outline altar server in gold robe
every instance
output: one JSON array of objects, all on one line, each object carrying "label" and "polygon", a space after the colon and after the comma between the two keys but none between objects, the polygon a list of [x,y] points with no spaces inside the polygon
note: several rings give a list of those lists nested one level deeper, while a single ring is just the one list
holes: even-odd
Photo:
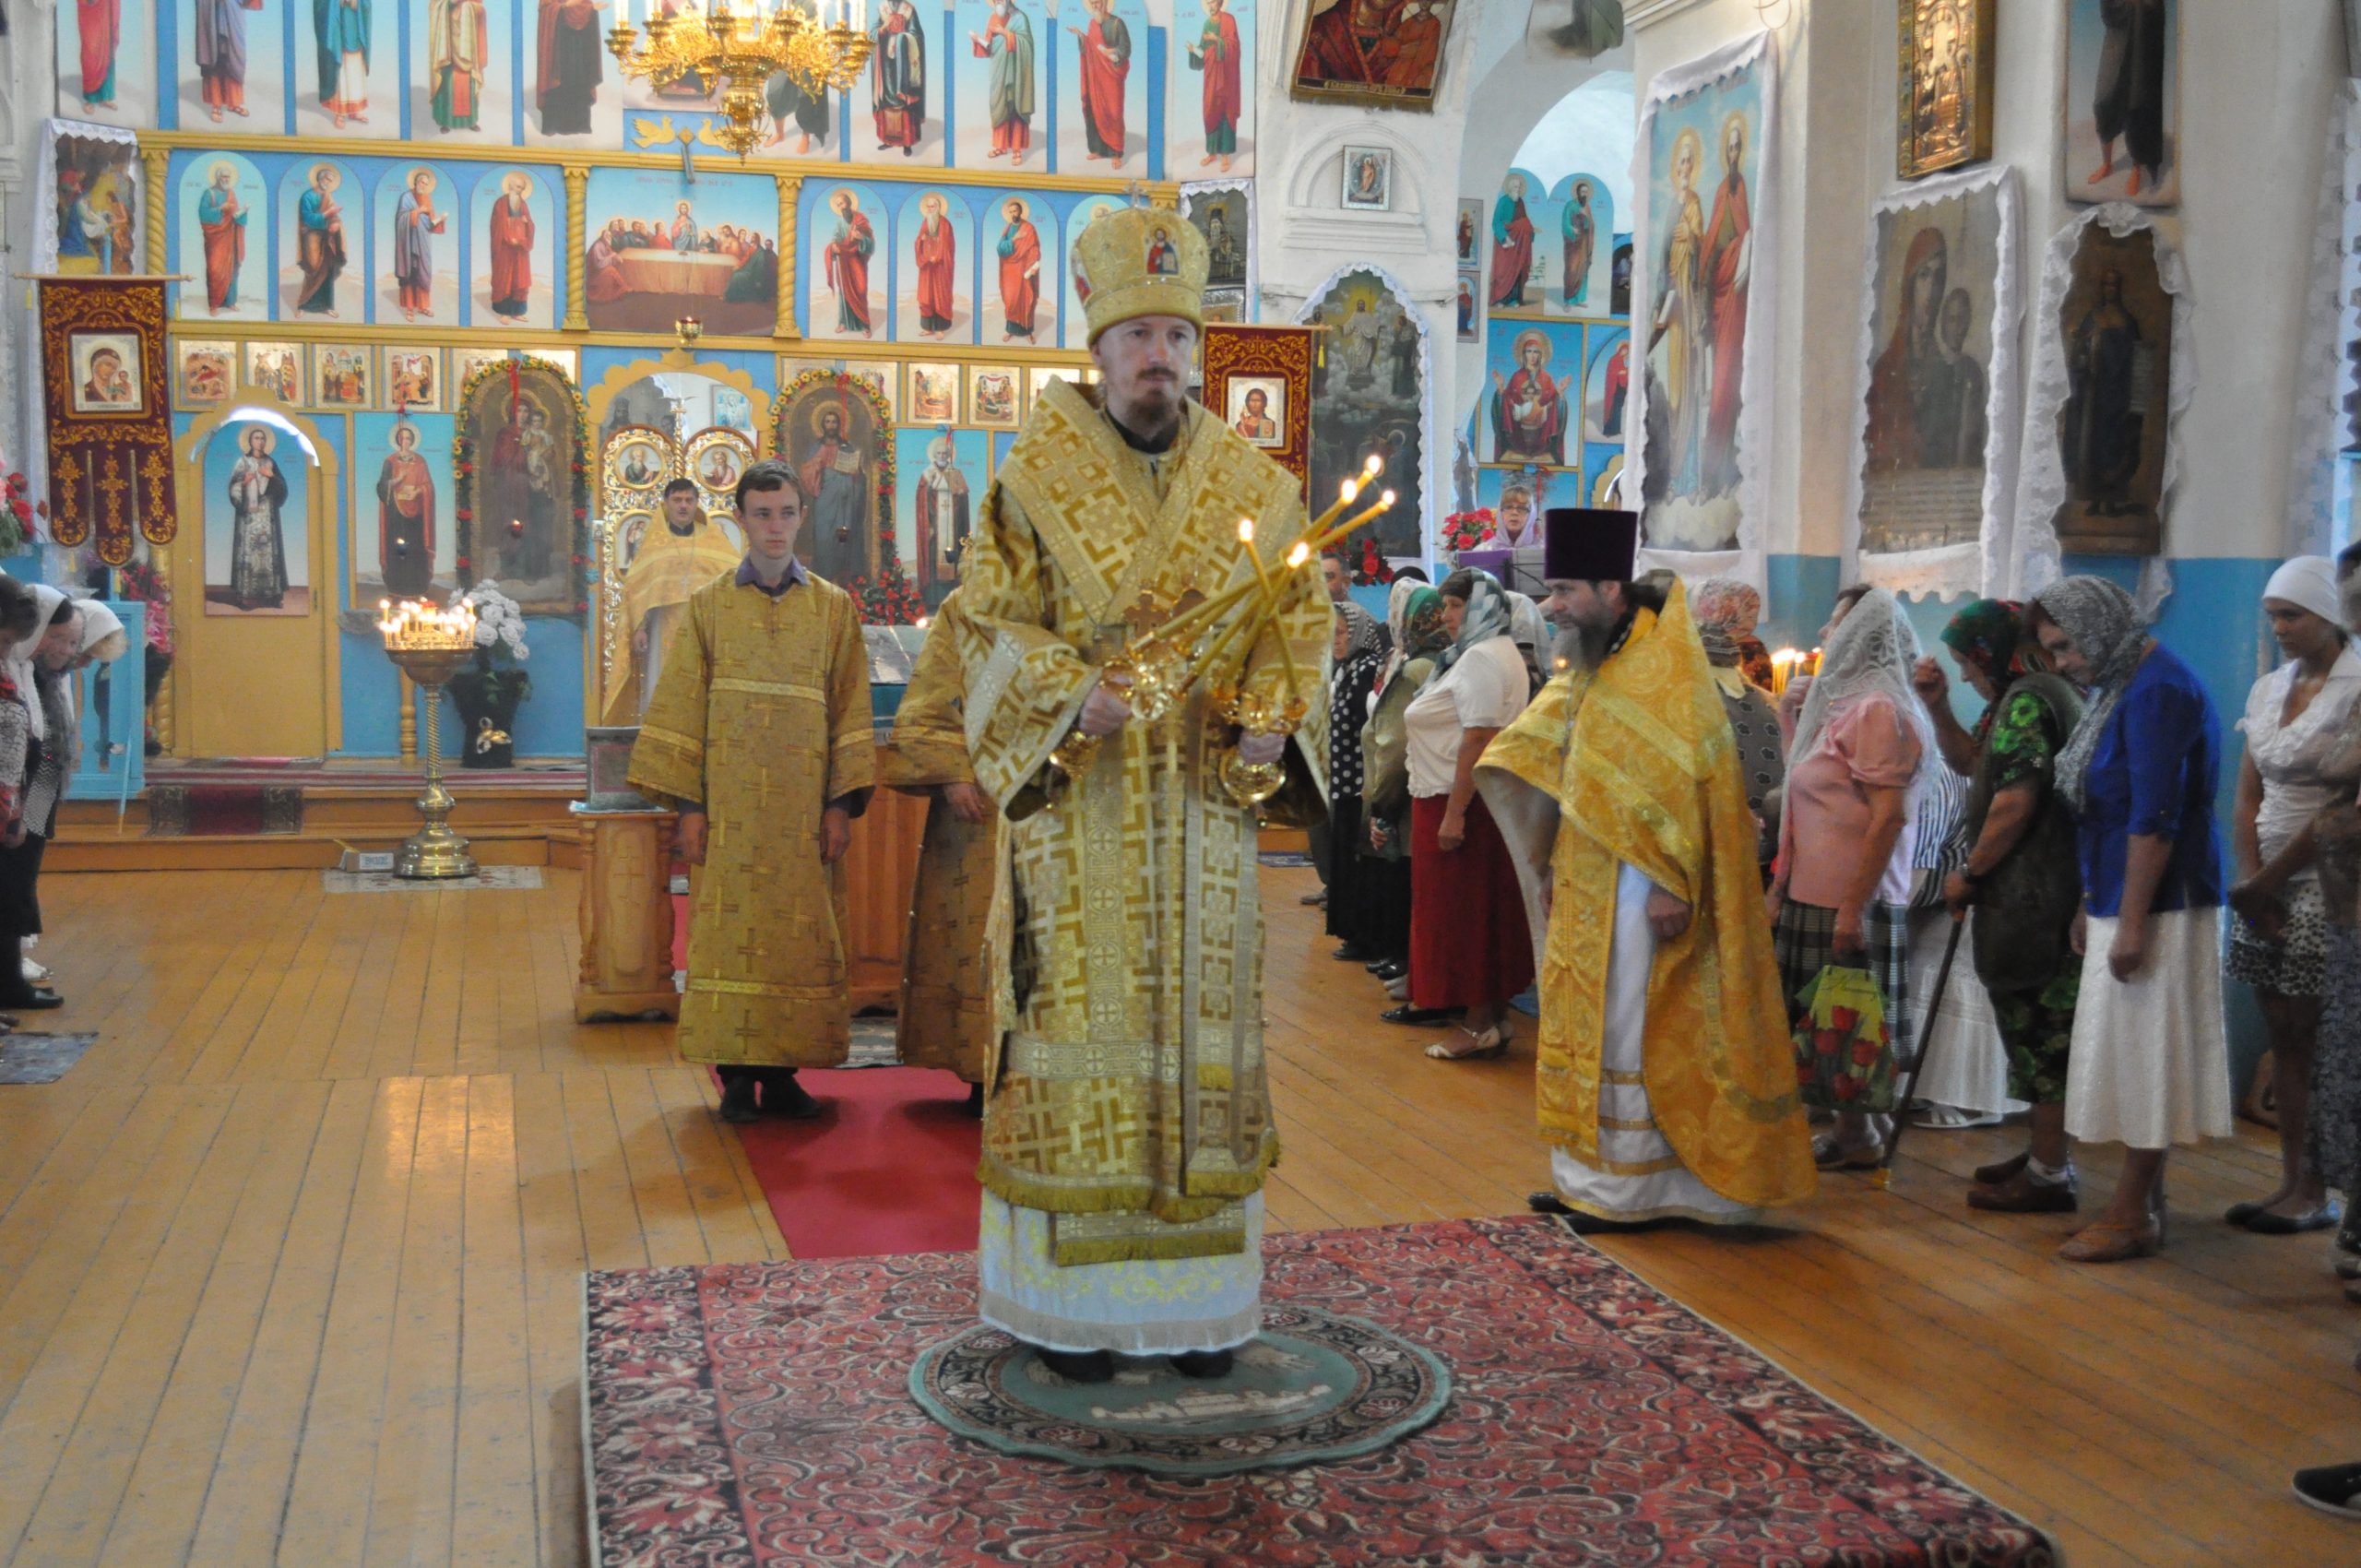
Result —
[{"label": "altar server in gold robe", "polygon": [[1532,1195],[1535,1209],[1595,1221],[1644,1223],[1677,1218],[1731,1224],[1811,1195],[1816,1182],[1756,863],[1756,832],[1723,702],[1679,583],[1634,582],[1638,519],[1631,513],[1559,508],[1547,515],[1544,566],[1561,671],[1483,754],[1477,780],[1509,844],[1526,894],[1542,992],[1536,1083],[1541,1134],[1552,1147],[1553,1191]]},{"label": "altar server in gold robe", "polygon": [[[1309,572],[1286,573],[1278,614],[1250,646],[1242,634],[1171,711],[1153,723],[1138,719],[1101,667],[1192,588],[1211,595],[1252,575],[1238,533],[1243,517],[1273,566],[1305,526],[1297,481],[1185,395],[1208,258],[1204,239],[1169,208],[1104,211],[1072,241],[1072,266],[1103,386],[1050,383],[988,491],[963,594],[967,736],[978,781],[1008,818],[1012,955],[1000,969],[995,1059],[987,1065],[979,1261],[981,1317],[1041,1349],[1057,1373],[1086,1382],[1111,1376],[1113,1353],[1169,1356],[1189,1375],[1218,1376],[1259,1329],[1264,1175],[1277,1153],[1263,1052],[1255,814],[1235,802],[1216,775],[1224,752],[1284,769],[1286,782],[1264,807],[1274,821],[1302,826],[1324,815],[1324,670],[1332,612]],[[1240,681],[1256,699],[1296,695],[1309,706],[1300,729],[1265,723],[1251,733],[1217,720],[1208,689]],[[1050,757],[1074,730],[1104,739],[1095,759],[1067,780]]]},{"label": "altar server in gold robe", "polygon": [[648,528],[621,578],[625,646],[614,652],[628,667],[611,689],[603,719],[608,725],[635,724],[655,692],[668,649],[688,600],[696,589],[738,567],[742,554],[718,527],[702,515],[694,482],[679,477],[665,486],[660,524]]},{"label": "altar server in gold robe", "polygon": [[633,751],[628,775],[632,786],[679,809],[678,851],[698,873],[692,899],[687,981],[677,1037],[682,1058],[719,1067],[724,1120],[748,1122],[763,1111],[801,1119],[818,1108],[794,1078],[796,1067],[838,1065],[849,1050],[845,851],[876,780],[866,648],[850,596],[801,565],[794,548],[805,502],[790,466],[767,459],[749,467],[736,487],[735,514],[749,547],[738,570],[694,591]]},{"label": "altar server in gold robe", "polygon": [[970,1111],[981,1114],[983,1069],[991,1039],[992,983],[987,949],[999,835],[999,809],[978,787],[967,747],[963,716],[965,675],[960,658],[963,591],[955,590],[939,606],[896,715],[891,742],[879,757],[879,783],[930,799],[905,944],[896,1031],[898,1058],[906,1065],[948,1069],[971,1086]]}]

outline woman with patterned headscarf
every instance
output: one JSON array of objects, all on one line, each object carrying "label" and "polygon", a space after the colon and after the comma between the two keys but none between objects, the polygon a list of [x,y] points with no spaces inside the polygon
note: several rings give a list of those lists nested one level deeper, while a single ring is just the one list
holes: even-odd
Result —
[{"label": "woman with patterned headscarf", "polygon": [[1907,911],[1913,877],[1912,843],[1919,775],[1933,750],[1932,735],[1909,681],[1920,647],[1896,600],[1883,589],[1857,586],[1844,591],[1821,635],[1823,658],[1801,710],[1787,757],[1781,844],[1769,897],[1783,984],[1791,1005],[1798,1008],[1825,968],[1868,969],[1882,998],[1889,1039],[1870,1062],[1813,1051],[1799,1058],[1799,1077],[1805,1104],[1836,1112],[1835,1132],[1815,1140],[1814,1154],[1822,1168],[1871,1169],[1880,1164],[1903,1067],[1908,1061]]},{"label": "woman with patterned headscarf", "polygon": [[2317,1166],[2307,1158],[2305,1145],[2326,974],[2329,930],[2317,857],[2315,820],[2323,805],[2353,794],[2353,783],[2331,769],[2361,698],[2361,656],[2348,646],[2333,562],[2318,555],[2289,559],[2264,587],[2261,608],[2286,660],[2253,684],[2239,728],[2248,740],[2232,813],[2232,848],[2239,878],[2227,894],[2235,914],[2226,974],[2254,989],[2268,1026],[2280,1121],[2283,1180],[2271,1196],[2233,1206],[2228,1221],[2268,1235],[2327,1229],[2339,1216]]},{"label": "woman with patterned headscarf", "polygon": [[[1775,679],[1768,648],[1755,633],[1762,612],[1762,595],[1754,587],[1736,578],[1716,576],[1702,581],[1691,596],[1691,614],[1703,638],[1709,638],[1713,630],[1725,635],[1735,655],[1730,662],[1746,682],[1768,693]],[[1713,646],[1708,639],[1709,658]]]},{"label": "woman with patterned headscarf", "polygon": [[1410,1005],[1387,1015],[1393,1021],[1428,1023],[1465,1014],[1454,1036],[1429,1047],[1429,1056],[1453,1061],[1505,1054],[1508,1003],[1532,982],[1534,958],[1520,885],[1504,840],[1474,784],[1474,766],[1491,739],[1524,710],[1532,692],[1525,666],[1509,632],[1513,608],[1502,587],[1487,573],[1462,567],[1441,585],[1444,618],[1453,641],[1438,658],[1438,671],[1404,711],[1412,802],[1413,902],[1409,972]]},{"label": "woman with patterned headscarf", "polygon": [[2071,1212],[2079,1202],[2065,1122],[2066,1076],[2082,961],[2070,950],[2069,935],[2082,896],[2073,818],[2055,789],[2055,764],[2082,712],[2082,697],[2068,683],[2039,669],[2039,652],[2017,603],[1979,599],[1954,615],[1941,636],[1964,678],[1987,705],[1972,733],[1952,710],[1948,682],[1932,659],[1922,659],[1914,677],[1948,765],[1971,778],[1964,826],[1971,849],[1942,891],[1954,914],[1974,907],[1968,933],[1976,973],[1990,1001],[2006,1056],[2006,1095],[2030,1104],[2031,1139],[2027,1152],[1978,1169],[1969,1206],[1999,1212]]},{"label": "woman with patterned headscarf", "polygon": [[1329,894],[1325,923],[1327,933],[1341,940],[1334,956],[1341,960],[1366,962],[1372,956],[1370,924],[1362,894],[1361,856],[1356,851],[1362,839],[1364,759],[1362,734],[1370,694],[1382,659],[1379,624],[1367,610],[1348,600],[1336,603],[1331,674],[1328,737],[1331,838]]},{"label": "woman with patterned headscarf", "polygon": [[1404,711],[1433,675],[1437,659],[1449,644],[1440,592],[1423,582],[1398,582],[1390,612],[1395,645],[1363,733],[1362,814],[1369,826],[1360,849],[1368,858],[1363,869],[1370,890],[1373,973],[1387,984],[1390,998],[1398,1004],[1406,1002],[1413,874],[1410,855],[1410,795]]},{"label": "woman with patterned headscarf", "polygon": [[2065,1129],[2076,1140],[2126,1145],[2123,1170],[2107,1209],[2058,1251],[2066,1261],[2107,1262],[2153,1254],[2165,1240],[2163,1172],[2169,1146],[2230,1134],[2232,1124],[2219,944],[2224,889],[2223,857],[2213,810],[2220,766],[2219,719],[2201,682],[2184,661],[2151,638],[2130,595],[2102,578],[2074,576],[2037,593],[2027,618],[2058,674],[2087,691],[2084,710],[2055,764],[2056,789],[2076,812],[2083,910],[2078,919],[2084,958],[2068,1067]]}]

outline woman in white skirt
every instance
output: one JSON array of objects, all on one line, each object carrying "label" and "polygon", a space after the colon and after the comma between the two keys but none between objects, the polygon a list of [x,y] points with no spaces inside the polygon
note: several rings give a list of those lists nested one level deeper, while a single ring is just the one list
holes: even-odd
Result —
[{"label": "woman in white skirt", "polygon": [[2066,1128],[2075,1140],[2125,1144],[2124,1170],[2106,1210],[2058,1250],[2062,1260],[2098,1263],[2153,1255],[2165,1240],[2164,1174],[2167,1147],[2232,1132],[2220,951],[2224,893],[2223,853],[2212,814],[2221,765],[2219,719],[2198,676],[2148,635],[2130,596],[2103,578],[2063,578],[2035,597],[2031,618],[2057,672],[2090,691],[2086,707],[2056,766],[2056,787],[2076,811],[2083,899],[2077,945],[2085,956],[2069,1061]]}]

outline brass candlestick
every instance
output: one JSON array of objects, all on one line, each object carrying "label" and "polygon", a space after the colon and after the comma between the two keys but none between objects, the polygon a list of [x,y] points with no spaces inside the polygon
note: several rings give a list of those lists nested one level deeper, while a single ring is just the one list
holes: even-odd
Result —
[{"label": "brass candlestick", "polygon": [[439,736],[440,691],[475,651],[473,610],[465,604],[446,612],[413,600],[397,606],[381,603],[379,628],[389,657],[420,689],[424,715],[426,789],[416,803],[423,820],[421,830],[403,842],[397,861],[396,874],[408,879],[439,880],[474,876],[479,869],[466,840],[447,826],[455,800],[444,783]]}]

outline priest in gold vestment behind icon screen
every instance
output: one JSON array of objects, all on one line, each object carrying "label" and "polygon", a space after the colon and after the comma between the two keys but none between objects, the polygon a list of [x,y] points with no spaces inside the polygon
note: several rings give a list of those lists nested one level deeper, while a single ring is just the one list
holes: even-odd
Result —
[{"label": "priest in gold vestment behind icon screen", "polygon": [[743,563],[693,593],[634,747],[627,776],[634,788],[678,808],[680,857],[696,866],[678,1048],[684,1060],[718,1065],[723,1082],[722,1118],[745,1123],[764,1112],[804,1119],[818,1108],[794,1078],[796,1067],[839,1065],[849,1052],[848,904],[843,859],[874,782],[875,760],[866,647],[850,595],[805,568],[794,555],[804,500],[792,468],[773,458],[749,466],[736,486],[736,518],[748,542]]},{"label": "priest in gold vestment behind icon screen", "polygon": [[666,654],[693,592],[738,566],[742,554],[718,526],[701,514],[694,481],[678,477],[665,486],[659,519],[646,531],[635,555],[621,574],[624,646],[615,653],[625,664],[625,678],[615,681],[603,718],[608,725],[634,724],[655,692]]},{"label": "priest in gold vestment behind icon screen", "polygon": [[[1215,770],[1232,743],[1245,762],[1283,766],[1287,781],[1264,806],[1274,822],[1305,825],[1324,815],[1324,668],[1333,614],[1313,576],[1298,570],[1251,647],[1240,638],[1156,722],[1136,718],[1101,666],[1171,603],[1252,577],[1239,527],[1247,518],[1272,569],[1305,527],[1298,481],[1184,393],[1199,327],[1207,250],[1196,230],[1167,208],[1105,210],[1073,240],[1073,268],[1102,385],[1050,384],[989,489],[963,588],[966,730],[978,781],[1007,816],[1010,952],[997,966],[996,1052],[987,1070],[979,1308],[984,1320],[1042,1349],[1051,1371],[1083,1382],[1112,1375],[1112,1353],[1170,1356],[1184,1374],[1217,1377],[1260,1326],[1262,1182],[1277,1151],[1263,1054],[1255,814],[1234,802]],[[1296,689],[1311,709],[1295,733],[1241,732],[1217,719],[1208,688],[1241,679],[1251,694]],[[1070,780],[1050,755],[1074,730],[1104,741]],[[1167,255],[1149,265],[1159,231]]]},{"label": "priest in gold vestment behind icon screen", "polygon": [[949,1069],[971,1087],[970,1111],[981,1112],[983,1073],[991,1037],[993,989],[988,939],[1000,834],[998,807],[978,788],[967,746],[963,717],[965,677],[959,647],[962,592],[955,589],[939,606],[895,717],[891,742],[878,757],[881,785],[930,798],[905,944],[896,1044],[902,1065]]}]

